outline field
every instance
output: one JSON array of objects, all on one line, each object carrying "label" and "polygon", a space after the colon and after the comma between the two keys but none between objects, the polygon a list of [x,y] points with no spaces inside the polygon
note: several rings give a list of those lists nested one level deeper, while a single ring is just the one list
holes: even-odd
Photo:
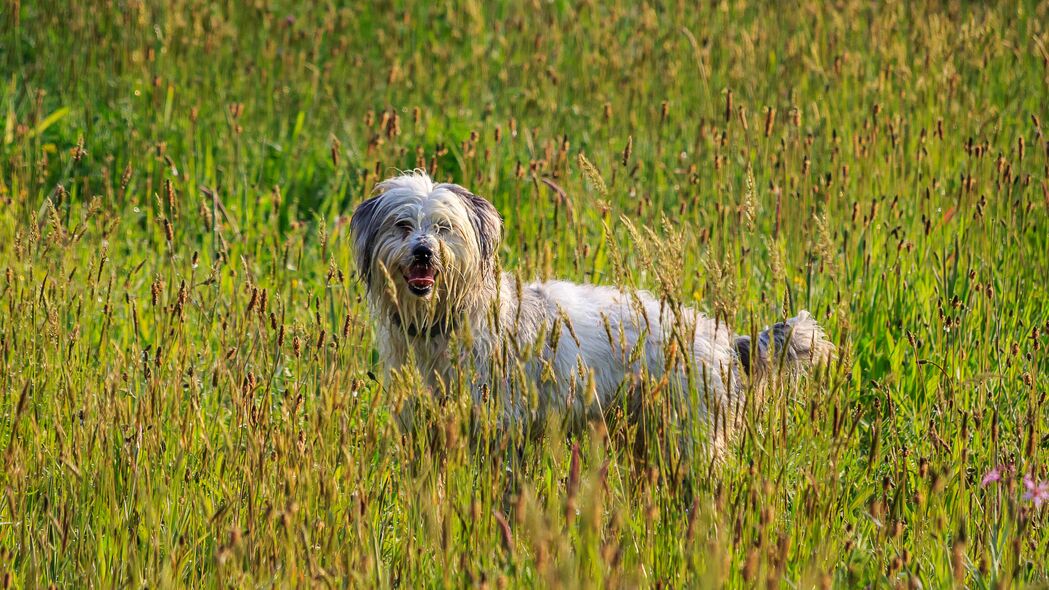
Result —
[{"label": "field", "polygon": [[[1049,361],[1049,3],[708,2],[647,5],[624,1],[298,3],[111,0],[56,3],[12,0],[0,11],[0,587],[756,587],[1002,587],[1049,584]],[[659,430],[616,422],[524,440],[490,427],[467,393],[430,403],[422,434],[401,431],[393,415],[407,397],[425,393],[385,379],[350,246],[348,217],[381,178],[418,166],[492,200],[506,220],[501,263],[523,277],[555,277],[643,288],[718,316],[745,333],[808,308],[838,346],[837,360],[809,379],[774,389],[765,407],[752,408],[723,463],[697,456],[681,466]]]}]

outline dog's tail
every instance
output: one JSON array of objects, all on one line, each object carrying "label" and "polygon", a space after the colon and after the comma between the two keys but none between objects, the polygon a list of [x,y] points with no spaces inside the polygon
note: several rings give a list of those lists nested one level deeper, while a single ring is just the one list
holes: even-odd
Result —
[{"label": "dog's tail", "polygon": [[735,348],[739,362],[754,384],[760,386],[766,384],[772,375],[791,378],[804,374],[808,368],[816,364],[829,361],[834,356],[834,345],[826,338],[823,330],[807,311],[801,311],[797,316],[776,324],[758,333],[756,345],[750,336],[736,337]]}]

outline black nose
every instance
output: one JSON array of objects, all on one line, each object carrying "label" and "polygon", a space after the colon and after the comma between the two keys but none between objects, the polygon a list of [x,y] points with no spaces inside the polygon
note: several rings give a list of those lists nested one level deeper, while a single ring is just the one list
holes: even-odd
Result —
[{"label": "black nose", "polygon": [[422,262],[427,262],[431,261],[433,254],[432,250],[428,246],[422,245],[418,245],[413,249],[412,254],[415,259]]}]

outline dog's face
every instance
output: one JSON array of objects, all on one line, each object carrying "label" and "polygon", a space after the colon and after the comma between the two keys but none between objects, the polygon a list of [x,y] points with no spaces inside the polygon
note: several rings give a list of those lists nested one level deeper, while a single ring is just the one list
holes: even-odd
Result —
[{"label": "dog's face", "polygon": [[387,304],[404,319],[422,324],[435,316],[448,316],[488,276],[494,272],[496,251],[501,237],[501,218],[491,204],[460,186],[451,184],[435,184],[424,173],[411,173],[385,180],[376,187],[378,195],[357,206],[351,221],[356,263],[372,297]]}]

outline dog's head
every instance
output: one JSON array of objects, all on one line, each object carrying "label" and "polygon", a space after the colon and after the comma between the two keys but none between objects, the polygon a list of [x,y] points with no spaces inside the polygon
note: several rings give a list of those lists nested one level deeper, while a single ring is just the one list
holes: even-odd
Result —
[{"label": "dog's head", "polygon": [[497,249],[501,239],[502,221],[496,209],[486,200],[455,184],[435,184],[424,172],[416,171],[387,179],[376,186],[377,195],[358,205],[352,217],[351,224],[357,268],[373,299],[386,303],[404,319],[412,321],[422,320],[421,314],[431,318],[438,314],[445,318],[487,282],[495,272]]}]

